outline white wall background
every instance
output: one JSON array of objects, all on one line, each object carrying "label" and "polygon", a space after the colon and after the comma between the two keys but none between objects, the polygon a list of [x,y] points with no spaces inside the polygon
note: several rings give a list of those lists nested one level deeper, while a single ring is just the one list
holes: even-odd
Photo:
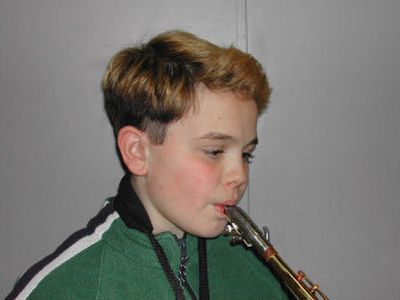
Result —
[{"label": "white wall background", "polygon": [[272,232],[272,241],[293,268],[301,267],[322,286],[331,299],[400,299],[399,227],[400,223],[400,120],[400,0],[296,0],[239,0],[99,1],[2,0],[0,6],[0,297],[5,296],[16,277],[35,261],[52,251],[68,234],[82,227],[101,205],[104,198],[114,194],[122,174],[114,150],[111,130],[103,110],[99,82],[108,60],[118,49],[148,38],[161,31],[176,28],[187,30],[220,44],[235,43],[253,53],[265,66],[274,90],[269,111],[261,118],[259,134],[261,142],[252,171],[250,201],[244,205],[259,224],[266,224]]}]

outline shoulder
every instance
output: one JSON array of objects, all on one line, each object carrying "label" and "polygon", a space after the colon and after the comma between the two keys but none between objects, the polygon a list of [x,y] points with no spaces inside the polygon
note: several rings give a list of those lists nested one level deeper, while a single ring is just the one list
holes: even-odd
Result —
[{"label": "shoulder", "polygon": [[91,219],[86,227],[74,233],[69,237],[53,252],[32,266],[19,278],[7,299],[24,299],[29,297],[31,299],[44,299],[57,297],[58,299],[69,298],[67,299],[76,298],[73,293],[83,293],[79,298],[90,298],[85,296],[85,290],[91,290],[96,284],[96,274],[100,268],[102,253],[106,243],[102,239],[103,234],[109,230],[112,224],[118,217],[118,215],[109,203],[93,218]]},{"label": "shoulder", "polygon": [[98,289],[98,282],[101,266],[102,254],[104,247],[104,242],[100,241],[80,252],[52,270],[41,279],[30,295],[29,299],[50,299],[56,297],[59,299],[93,299],[95,296]]}]

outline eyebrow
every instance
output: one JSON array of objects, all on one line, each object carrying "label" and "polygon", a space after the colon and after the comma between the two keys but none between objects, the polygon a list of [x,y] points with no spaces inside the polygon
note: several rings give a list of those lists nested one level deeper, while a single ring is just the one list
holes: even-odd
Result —
[{"label": "eyebrow", "polygon": [[[230,135],[228,135],[216,132],[210,132],[200,137],[199,139],[204,140],[202,139],[220,140],[224,141],[229,140],[235,143],[237,143],[237,139]],[[257,145],[259,141],[257,137],[254,138],[254,139],[249,142],[246,146],[246,147],[252,145]]]}]

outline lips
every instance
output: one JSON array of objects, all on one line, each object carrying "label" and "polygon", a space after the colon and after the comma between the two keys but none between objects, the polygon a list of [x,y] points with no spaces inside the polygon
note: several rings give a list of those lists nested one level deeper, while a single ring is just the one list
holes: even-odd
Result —
[{"label": "lips", "polygon": [[214,205],[219,212],[223,215],[225,216],[225,206],[235,206],[237,203],[237,201],[233,200],[227,200],[222,203],[214,204]]},{"label": "lips", "polygon": [[223,201],[225,202],[221,203],[221,205],[228,206],[234,206],[236,205],[238,201],[234,200],[226,200],[228,201]]},{"label": "lips", "polygon": [[225,215],[225,205],[221,204],[215,204],[214,207],[219,211],[221,215]]}]

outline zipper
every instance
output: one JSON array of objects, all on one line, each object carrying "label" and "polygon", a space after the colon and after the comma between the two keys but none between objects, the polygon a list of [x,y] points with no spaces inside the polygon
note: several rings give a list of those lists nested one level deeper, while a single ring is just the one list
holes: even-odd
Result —
[{"label": "zipper", "polygon": [[192,300],[197,300],[197,298],[193,290],[190,286],[187,280],[187,265],[189,258],[187,254],[187,253],[186,232],[183,237],[181,239],[177,239],[178,244],[180,248],[181,253],[180,264],[178,269],[177,278],[180,285],[182,289],[183,290],[187,289],[189,293]]}]

